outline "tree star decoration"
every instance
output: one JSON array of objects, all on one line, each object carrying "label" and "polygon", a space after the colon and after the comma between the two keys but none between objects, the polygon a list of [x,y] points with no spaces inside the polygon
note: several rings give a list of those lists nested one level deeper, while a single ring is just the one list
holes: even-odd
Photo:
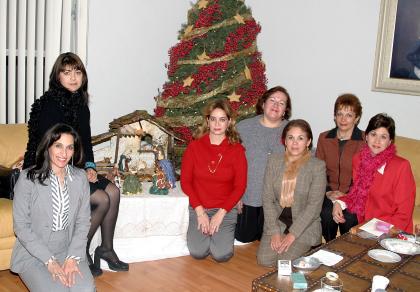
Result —
[{"label": "tree star decoration", "polygon": [[186,35],[190,34],[193,30],[193,25],[189,25],[189,27],[188,25],[184,31],[184,35]]},{"label": "tree star decoration", "polygon": [[244,72],[246,79],[251,80],[252,80],[252,77],[250,69],[249,70],[248,66],[245,66]]},{"label": "tree star decoration", "polygon": [[205,60],[209,60],[210,58],[206,53],[206,52],[205,50],[202,54],[197,56],[198,60],[202,61]]},{"label": "tree star decoration", "polygon": [[234,18],[237,22],[241,24],[245,24],[244,18],[238,13],[234,16]]},{"label": "tree star decoration", "polygon": [[234,90],[228,97],[229,101],[232,102],[239,102],[240,100],[241,95],[236,94],[236,93]]},{"label": "tree star decoration", "polygon": [[190,75],[189,77],[183,80],[183,87],[191,86],[191,85],[194,80]]},{"label": "tree star decoration", "polygon": [[198,3],[198,8],[201,9],[207,8],[208,2],[210,1],[204,0],[200,0]]}]

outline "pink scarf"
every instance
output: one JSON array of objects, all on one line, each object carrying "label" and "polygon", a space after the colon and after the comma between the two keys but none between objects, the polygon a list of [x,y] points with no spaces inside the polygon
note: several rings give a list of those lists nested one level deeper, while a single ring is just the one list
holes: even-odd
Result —
[{"label": "pink scarf", "polygon": [[349,211],[356,214],[359,222],[360,223],[364,221],[365,211],[365,206],[367,199],[368,193],[373,182],[375,172],[382,166],[390,161],[396,154],[396,148],[393,143],[382,152],[374,156],[372,156],[370,148],[366,145],[360,150],[360,162],[354,184],[351,188],[345,200]]}]

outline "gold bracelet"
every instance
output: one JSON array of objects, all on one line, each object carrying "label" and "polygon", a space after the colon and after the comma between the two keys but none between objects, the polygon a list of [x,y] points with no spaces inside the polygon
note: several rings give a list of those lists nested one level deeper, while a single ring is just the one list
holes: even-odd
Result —
[{"label": "gold bracelet", "polygon": [[197,215],[197,218],[204,216],[206,213],[204,212],[199,215]]}]

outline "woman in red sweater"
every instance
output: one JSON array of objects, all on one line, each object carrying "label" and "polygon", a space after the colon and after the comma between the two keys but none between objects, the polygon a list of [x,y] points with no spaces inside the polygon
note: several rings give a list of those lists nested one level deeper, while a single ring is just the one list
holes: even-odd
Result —
[{"label": "woman in red sweater", "polygon": [[183,192],[189,196],[189,225],[187,235],[187,245],[191,255],[195,258],[202,259],[210,255],[218,262],[228,261],[233,255],[234,234],[237,217],[237,211],[235,206],[245,191],[247,172],[247,164],[245,156],[245,150],[240,143],[240,139],[235,127],[234,113],[227,100],[214,100],[207,104],[204,110],[204,116],[203,123],[199,128],[192,141],[188,146],[183,156],[181,170],[181,185]]},{"label": "woman in red sweater", "polygon": [[334,203],[333,212],[333,219],[338,223],[345,223],[342,210],[346,208],[352,213],[356,214],[359,223],[375,218],[391,223],[397,228],[405,231],[411,233],[413,232],[413,222],[412,217],[416,192],[415,182],[409,161],[396,155],[396,149],[394,144],[395,132],[395,124],[393,119],[385,114],[377,114],[370,120],[365,132],[367,145],[362,148],[360,152],[353,157],[353,177],[354,183],[348,195],[340,198]]}]

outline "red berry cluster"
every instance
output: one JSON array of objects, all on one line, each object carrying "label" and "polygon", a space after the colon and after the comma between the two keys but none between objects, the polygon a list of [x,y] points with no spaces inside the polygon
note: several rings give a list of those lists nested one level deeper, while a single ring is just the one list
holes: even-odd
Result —
[{"label": "red berry cluster", "polygon": [[230,33],[226,39],[224,53],[229,54],[244,49],[249,48],[256,39],[257,34],[261,31],[261,27],[253,20],[247,20],[244,25],[239,26],[236,31]]},{"label": "red berry cluster", "polygon": [[176,136],[187,141],[191,141],[192,139],[192,132],[188,127],[184,126],[180,127],[176,127],[172,128],[173,132],[177,135]]},{"label": "red berry cluster", "polygon": [[168,76],[173,76],[176,71],[178,67],[177,63],[180,58],[183,58],[187,56],[191,51],[194,46],[194,42],[191,40],[187,40],[189,41],[182,41],[170,49],[168,55],[169,53],[170,61],[168,67]]},{"label": "red berry cluster", "polygon": [[255,53],[253,57],[253,61],[247,65],[251,72],[252,80],[250,87],[241,87],[235,91],[237,94],[241,95],[240,102],[231,102],[231,105],[234,110],[238,110],[241,106],[245,107],[249,107],[255,105],[260,97],[266,90],[266,84],[267,82],[265,74],[265,68],[264,64],[260,60],[260,53]]},{"label": "red berry cluster", "polygon": [[197,73],[193,75],[194,80],[191,86],[191,89],[196,89],[197,93],[197,94],[201,94],[203,90],[201,84],[203,83],[207,86],[213,81],[218,80],[223,72],[223,71],[227,70],[228,66],[228,63],[224,61],[220,62],[217,62],[200,66]]},{"label": "red berry cluster", "polygon": [[220,6],[217,2],[219,1],[215,0],[213,4],[204,9],[203,10],[199,15],[199,16],[194,25],[195,28],[208,27],[212,25],[215,22],[220,20],[222,16],[220,8]]},{"label": "red berry cluster", "polygon": [[166,111],[164,107],[157,106],[154,110],[155,116],[157,117],[161,117],[165,114],[165,110]]},{"label": "red berry cluster", "polygon": [[183,82],[176,81],[172,83],[165,83],[163,86],[162,98],[165,99],[172,98],[177,96],[182,93],[188,93],[189,90],[188,87],[183,87]]}]

